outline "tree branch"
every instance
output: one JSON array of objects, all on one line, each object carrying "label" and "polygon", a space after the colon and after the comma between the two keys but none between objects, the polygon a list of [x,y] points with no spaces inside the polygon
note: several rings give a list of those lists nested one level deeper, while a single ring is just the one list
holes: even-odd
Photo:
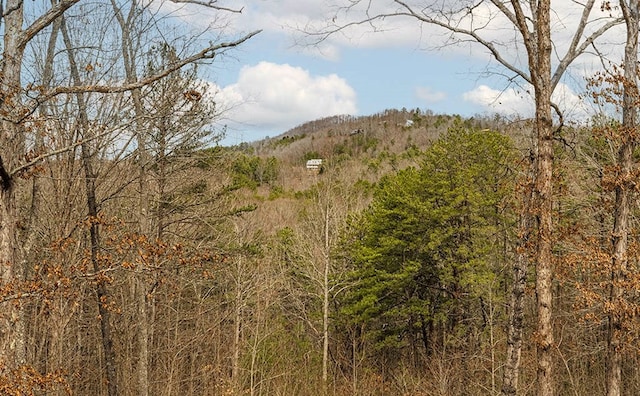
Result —
[{"label": "tree branch", "polygon": [[[423,13],[421,14],[417,13],[413,8],[406,3],[400,0],[394,0],[394,2],[405,8],[406,12],[387,15],[384,16],[399,16],[401,15],[410,16],[424,23],[438,26],[456,34],[470,37],[489,51],[496,61],[528,82],[531,83],[531,77],[522,70],[518,68],[501,55],[501,53],[493,43],[483,38],[474,30],[460,28],[451,24],[433,18]],[[508,19],[509,15],[505,14]]]},{"label": "tree branch", "polygon": [[194,4],[210,8],[217,10],[230,12],[235,13],[242,13],[244,7],[238,9],[234,9],[226,7],[216,5],[218,1],[216,0],[205,1],[191,0],[171,0],[171,2],[178,4]]},{"label": "tree branch", "polygon": [[[113,130],[110,130],[92,137],[88,139],[82,139],[68,146],[52,151],[42,154],[34,158],[30,161],[20,166],[13,170],[7,172],[7,176],[11,178],[20,173],[49,157],[69,151],[89,141],[97,139],[107,135],[113,132]],[[0,160],[0,177],[2,177],[1,173],[3,169],[1,162],[1,157]]]},{"label": "tree branch", "polygon": [[19,48],[25,48],[26,44],[36,36],[41,30],[45,28],[61,15],[67,10],[80,1],[81,0],[62,0],[51,8],[43,15],[34,21],[29,27],[22,31],[22,33],[18,39],[18,44]]},{"label": "tree branch", "polygon": [[261,32],[261,29],[248,34],[237,40],[231,42],[221,43],[207,48],[187,58],[179,60],[156,74],[132,83],[120,85],[94,85],[72,86],[59,86],[35,98],[36,103],[41,103],[61,94],[68,94],[94,92],[99,93],[119,93],[134,90],[151,84],[163,78],[187,65],[203,59],[212,59],[217,55],[217,51],[238,46],[251,38]]},{"label": "tree branch", "polygon": [[[617,18],[617,19],[610,21],[602,26],[588,37],[585,40],[582,44],[576,47],[575,48],[573,42],[571,47],[566,54],[557,67],[552,77],[551,84],[552,82],[552,90],[556,87],[567,68],[579,55],[583,54],[590,45],[594,44],[595,40],[601,36],[612,27],[622,23],[625,20],[622,18]],[[579,37],[576,33],[574,40],[577,44]]]}]

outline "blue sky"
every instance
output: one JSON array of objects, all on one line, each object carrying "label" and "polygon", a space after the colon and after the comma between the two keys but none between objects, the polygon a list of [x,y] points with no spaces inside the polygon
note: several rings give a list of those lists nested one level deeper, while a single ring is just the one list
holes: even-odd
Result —
[{"label": "blue sky", "polygon": [[[312,78],[320,78],[335,75],[354,91],[353,101],[354,107],[345,107],[344,112],[356,115],[368,115],[390,108],[429,109],[437,113],[471,115],[488,111],[487,107],[461,98],[464,93],[472,90],[480,84],[478,72],[482,70],[482,64],[471,62],[468,58],[406,48],[351,48],[342,55],[340,60],[330,60],[302,53],[298,48],[286,48],[286,37],[267,37],[272,35],[265,34],[256,37],[240,51],[233,54],[238,59],[229,63],[215,77],[216,84],[223,90],[237,82],[241,70],[254,69],[261,63],[267,62],[275,67],[288,66],[301,69]],[[309,116],[292,114],[282,110],[279,122],[265,123],[258,118],[254,121],[235,115],[242,112],[242,105],[230,116],[227,142],[256,140],[266,136],[275,136],[302,122],[325,116],[344,113],[340,107],[328,109],[324,114],[310,112]],[[282,47],[277,49],[272,47],[275,38],[280,40]],[[233,121],[234,116],[245,121],[238,123]]]},{"label": "blue sky", "polygon": [[[477,114],[532,115],[532,103],[526,88],[510,85],[502,77],[485,73],[493,65],[485,50],[468,44],[448,47],[438,50],[428,49],[442,44],[441,32],[419,27],[414,20],[402,19],[384,20],[386,32],[371,34],[368,27],[356,28],[343,35],[334,36],[315,47],[293,44],[306,38],[295,31],[296,26],[321,25],[332,12],[326,0],[239,0],[228,3],[244,7],[242,14],[226,16],[223,22],[226,26],[225,33],[233,36],[259,29],[264,31],[232,52],[220,63],[209,69],[206,76],[214,85],[216,100],[230,108],[221,122],[229,126],[225,145],[277,135],[303,122],[336,114],[368,115],[390,108],[414,108],[429,109],[435,112],[471,116]],[[595,61],[587,56],[573,69],[568,83],[559,85],[556,100],[571,114],[583,116],[588,112],[579,96],[585,75],[592,73]],[[570,41],[564,37],[576,14],[567,7],[574,3],[569,0],[558,0],[559,10],[555,13],[559,27],[556,37],[560,54],[564,42]],[[513,29],[498,22],[486,31],[493,40],[512,40]],[[526,60],[511,41],[505,41],[505,52],[517,63]],[[194,27],[209,19],[202,13],[185,13],[185,17]],[[389,0],[379,0],[376,4],[388,4]]]}]

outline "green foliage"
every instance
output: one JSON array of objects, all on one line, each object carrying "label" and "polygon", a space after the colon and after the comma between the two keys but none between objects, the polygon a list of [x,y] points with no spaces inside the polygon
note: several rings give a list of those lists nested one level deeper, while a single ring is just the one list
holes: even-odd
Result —
[{"label": "green foliage", "polygon": [[229,212],[228,211],[227,216],[239,216],[245,213],[253,212],[257,209],[257,205],[253,204],[250,204],[238,207],[237,207],[233,209]]},{"label": "green foliage", "polygon": [[279,163],[276,157],[271,157],[264,159],[260,157],[247,155],[241,155],[234,161],[232,165],[234,185],[241,187],[247,187],[254,189],[264,184],[272,184],[278,179],[279,173]]},{"label": "green foliage", "polygon": [[317,159],[324,158],[316,151],[309,151],[304,154],[302,159],[303,165],[307,161],[311,159]]},{"label": "green foliage", "polygon": [[293,194],[296,199],[305,200],[314,200],[318,199],[323,183],[318,183],[320,184],[315,184],[309,187],[308,189],[304,190],[297,191]]},{"label": "green foliage", "polygon": [[415,128],[419,128],[423,126],[423,120],[424,120],[420,113],[419,109],[416,109],[416,111],[414,111],[412,115],[413,127]]},{"label": "green foliage", "polygon": [[272,150],[273,149],[280,147],[286,147],[290,145],[292,143],[298,140],[304,139],[306,136],[306,134],[299,134],[301,135],[285,136],[280,139],[273,139],[269,141],[269,146]]},{"label": "green foliage", "polygon": [[493,265],[498,254],[495,241],[505,223],[504,203],[512,186],[508,168],[514,157],[514,151],[508,138],[496,132],[469,130],[457,124],[423,154],[421,168],[410,168],[383,179],[375,190],[373,202],[367,210],[353,222],[345,237],[344,252],[354,268],[350,275],[354,285],[343,299],[341,314],[351,323],[364,325],[380,347],[397,347],[421,338],[423,346],[430,345],[433,328],[452,329],[462,323],[469,323],[470,305],[485,293],[495,277]]},{"label": "green foliage", "polygon": [[229,149],[222,146],[215,146],[196,151],[192,155],[196,160],[195,166],[200,169],[205,170],[211,169],[219,165],[223,158],[228,155]]},{"label": "green foliage", "polygon": [[283,197],[285,194],[284,188],[281,186],[274,186],[270,188],[268,199],[270,200],[274,200]]},{"label": "green foliage", "polygon": [[434,128],[438,129],[439,128],[444,125],[449,121],[449,116],[443,115],[438,115],[436,118],[434,125]]},{"label": "green foliage", "polygon": [[365,133],[361,133],[356,135],[352,136],[350,143],[353,148],[362,152],[366,152],[370,150],[375,150],[379,141],[378,139]]},{"label": "green foliage", "polygon": [[376,185],[366,180],[360,179],[353,184],[353,188],[356,192],[360,192],[364,194],[364,195],[368,195],[373,192],[375,186]]},{"label": "green foliage", "polygon": [[335,156],[339,156],[344,155],[349,156],[353,155],[353,152],[348,142],[344,141],[345,142],[337,143],[333,148],[333,153]]}]

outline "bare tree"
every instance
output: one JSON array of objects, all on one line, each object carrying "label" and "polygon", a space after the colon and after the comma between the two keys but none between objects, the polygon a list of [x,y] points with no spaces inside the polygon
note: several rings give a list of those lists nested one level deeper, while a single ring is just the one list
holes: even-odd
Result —
[{"label": "bare tree", "polygon": [[[17,223],[19,218],[16,202],[16,171],[26,152],[24,127],[21,123],[25,114],[25,109],[22,105],[22,85],[21,78],[23,57],[26,46],[35,35],[50,24],[78,1],[69,0],[58,3],[37,19],[29,27],[23,28],[23,0],[8,0],[3,13],[4,30],[3,61],[0,67],[0,111],[2,118],[0,136],[0,187],[0,276],[3,288],[9,292],[23,280],[23,270],[20,266],[22,262],[20,247],[17,239],[18,231]],[[7,369],[13,369],[25,363],[24,329],[19,308],[14,304],[7,304],[0,321],[0,361]]]},{"label": "bare tree", "polygon": [[[559,42],[552,34],[552,9],[550,0],[540,0],[528,2],[492,0],[466,1],[452,4],[449,8],[441,2],[391,0],[387,2],[372,1],[351,1],[331,18],[327,27],[319,30],[307,29],[317,44],[328,38],[362,25],[377,30],[384,21],[391,18],[408,18],[421,25],[437,26],[450,34],[450,45],[471,41],[486,49],[493,59],[505,69],[511,81],[519,79],[532,86],[535,103],[535,138],[531,203],[530,212],[533,220],[520,222],[523,227],[533,226],[535,230],[534,255],[536,274],[537,324],[536,335],[538,369],[537,374],[538,395],[545,396],[554,394],[552,356],[554,345],[552,317],[553,246],[554,242],[552,213],[553,141],[563,125],[563,117],[560,107],[552,101],[552,94],[572,63],[609,29],[621,21],[616,18],[595,18],[591,13],[600,5],[594,0],[572,4],[581,15],[574,25],[573,34],[568,42]],[[517,391],[517,373],[520,351],[514,350],[509,353],[506,365],[503,395],[514,395]],[[527,57],[527,64],[520,64],[518,54],[509,51],[514,43],[501,41],[493,34],[498,25],[513,27],[515,46],[524,49]],[[521,305],[522,286],[517,284],[524,281],[522,263],[517,259],[514,265],[514,284],[512,302],[513,307]],[[523,321],[511,319],[511,326],[523,325]],[[358,13],[357,17],[345,23],[339,22]],[[532,230],[520,230],[521,235],[530,235]],[[520,343],[512,341],[513,348],[520,349]],[[554,125],[554,109],[559,121]],[[519,315],[519,309],[512,309],[512,314]],[[510,329],[510,332],[519,333],[520,329]]]},{"label": "bare tree", "polygon": [[621,381],[623,322],[628,313],[621,305],[624,289],[621,283],[627,280],[628,266],[628,242],[630,231],[629,227],[631,195],[635,188],[634,166],[635,162],[633,155],[638,142],[637,129],[637,105],[639,100],[638,79],[638,30],[640,22],[639,5],[637,1],[620,0],[620,5],[626,26],[626,39],[624,55],[624,75],[622,79],[623,92],[622,105],[623,118],[622,123],[621,144],[618,151],[617,160],[617,166],[619,173],[615,179],[618,180],[614,188],[615,193],[614,218],[612,237],[612,261],[608,316],[608,328],[607,369],[606,380],[608,396],[619,396],[621,392]]},{"label": "bare tree", "polygon": [[[19,292],[24,270],[22,244],[18,239],[20,213],[17,203],[17,192],[23,185],[19,177],[36,164],[62,150],[70,150],[83,145],[95,137],[83,136],[82,141],[73,143],[68,147],[48,152],[44,149],[36,155],[28,155],[29,149],[27,142],[28,132],[25,128],[25,123],[41,106],[57,96],[64,94],[79,94],[89,92],[120,93],[142,88],[169,75],[173,72],[192,63],[212,59],[225,50],[240,45],[259,32],[251,32],[228,42],[213,43],[197,51],[174,60],[152,75],[122,83],[116,80],[97,83],[81,84],[71,77],[72,85],[23,85],[22,79],[25,62],[25,51],[38,34],[60,20],[63,15],[78,4],[80,0],[65,0],[53,1],[50,7],[29,21],[25,17],[25,3],[20,0],[7,0],[4,4],[2,15],[3,31],[2,62],[0,66],[0,267],[2,294],[13,295]],[[3,375],[10,375],[9,371],[25,364],[24,323],[19,305],[5,302],[0,320],[0,361]],[[207,6],[222,12],[240,12],[219,6],[214,2],[182,1],[193,6]],[[87,181],[92,177],[88,172]]]}]

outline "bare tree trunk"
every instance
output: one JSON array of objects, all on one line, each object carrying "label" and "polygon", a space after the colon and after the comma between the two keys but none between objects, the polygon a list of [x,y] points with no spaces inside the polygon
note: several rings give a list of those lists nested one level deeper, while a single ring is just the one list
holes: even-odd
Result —
[{"label": "bare tree trunk", "polygon": [[553,156],[551,118],[550,111],[546,111],[538,121],[539,126],[538,135],[539,164],[537,168],[536,189],[535,193],[537,202],[534,208],[537,212],[538,235],[536,255],[536,268],[537,326],[537,332],[536,336],[538,360],[538,392],[539,396],[553,395],[552,362],[552,350],[554,342],[552,323],[553,271],[552,238],[552,168]]},{"label": "bare tree trunk", "polygon": [[243,299],[243,288],[242,271],[243,265],[242,261],[243,257],[241,253],[237,260],[237,267],[235,283],[235,289],[234,326],[233,351],[232,362],[232,383],[236,392],[240,392],[240,381],[239,377],[240,365],[240,345],[242,325],[242,310],[244,302]]},{"label": "bare tree trunk", "polygon": [[634,166],[633,153],[637,144],[636,141],[638,89],[637,80],[639,7],[637,0],[621,0],[620,3],[626,25],[627,34],[625,43],[623,108],[622,143],[618,153],[619,181],[615,187],[614,221],[612,237],[612,258],[611,279],[609,299],[607,356],[606,374],[607,396],[619,396],[621,392],[621,371],[622,355],[621,334],[623,327],[622,321],[625,313],[620,311],[619,303],[623,297],[624,292],[619,283],[625,279],[628,268],[628,247],[630,204],[630,199],[633,186],[630,185]]},{"label": "bare tree trunk", "polygon": [[535,256],[536,267],[537,330],[536,334],[538,367],[537,373],[538,396],[549,396],[554,395],[552,351],[554,340],[552,322],[553,274],[553,257],[552,253],[553,241],[552,210],[553,130],[553,124],[551,102],[552,87],[551,74],[551,53],[552,47],[550,27],[550,0],[540,0],[535,12],[537,29],[535,37],[536,49],[533,53],[529,52],[530,71],[535,91],[535,101],[536,105],[535,122],[537,149],[534,185],[534,204],[533,208],[538,230]]},{"label": "bare tree trunk", "polygon": [[328,363],[329,341],[329,307],[330,287],[329,283],[330,261],[330,246],[329,229],[330,225],[329,208],[329,204],[325,205],[324,240],[324,256],[323,281],[322,285],[323,289],[323,347],[322,373],[323,389],[324,394],[327,394],[328,378]]},{"label": "bare tree trunk", "polygon": [[[93,169],[93,158],[89,144],[93,136],[88,120],[86,103],[82,92],[76,95],[79,122],[82,132],[81,156],[85,177],[85,184],[87,199],[88,218],[90,222],[90,257],[94,273],[98,273],[102,270],[99,260],[100,245],[99,224],[99,208],[96,193],[95,181],[96,175]],[[100,317],[100,324],[108,393],[109,396],[116,396],[118,392],[117,371],[115,351],[113,345],[113,332],[111,326],[110,312],[107,306],[110,296],[105,280],[101,279],[96,282],[96,293],[98,309]],[[61,28],[73,81],[75,85],[82,85],[72,45],[65,22],[63,17]]]},{"label": "bare tree trunk", "polygon": [[[146,135],[140,123],[144,115],[140,89],[133,89],[131,93],[135,118],[134,122],[137,145],[139,169],[139,232],[151,239],[152,231],[150,207],[151,196],[148,169],[150,162],[150,157],[148,152]],[[147,293],[147,286],[142,276],[143,269],[139,268],[134,275],[135,285],[133,299],[136,303],[137,309],[136,313],[138,328],[135,335],[138,348],[137,365],[136,369],[138,384],[137,395],[142,396],[147,396],[149,392],[149,329]],[[132,83],[138,80],[135,59],[135,51],[131,33],[138,9],[137,1],[131,2],[129,10],[125,18],[118,4],[112,0],[112,5],[121,30],[122,53],[127,83]]]},{"label": "bare tree trunk", "polygon": [[[96,294],[100,319],[100,325],[101,331],[107,382],[108,396],[118,396],[118,388],[115,351],[113,345],[113,332],[111,326],[110,312],[107,306],[110,296],[107,286],[104,280],[99,280],[96,285]],[[87,193],[88,217],[91,222],[90,231],[90,256],[94,272],[98,273],[101,270],[98,257],[100,248],[100,242],[98,216],[99,212],[95,192],[95,175],[92,167],[90,153],[89,155],[87,144],[82,144],[82,153],[83,165],[85,173],[85,182]]]},{"label": "bare tree trunk", "polygon": [[[621,337],[623,312],[617,312],[620,307],[616,307],[623,296],[623,290],[619,285],[627,269],[627,256],[629,225],[629,192],[625,182],[615,187],[614,223],[612,237],[612,243],[613,247],[611,277],[609,300],[610,306],[608,315],[606,382],[607,388],[607,396],[619,396],[621,392]],[[621,176],[624,180],[628,180],[630,173],[630,165],[632,161],[632,142],[624,142],[618,154],[618,159],[621,170]]]},{"label": "bare tree trunk", "polygon": [[[31,25],[24,29],[23,0],[7,0],[0,21],[4,21],[3,34],[2,61],[0,68],[0,110],[3,120],[0,124],[0,280],[3,287],[18,287],[23,277],[23,267],[22,255],[18,241],[18,211],[16,203],[16,180],[12,173],[25,153],[24,141],[25,137],[21,121],[24,116],[21,100],[21,79],[23,56],[26,45],[33,37],[79,0],[63,0],[46,12]],[[0,363],[8,369],[15,368],[26,363],[25,332],[22,307],[12,302],[4,305],[0,317]],[[17,293],[21,290],[10,290]]]},{"label": "bare tree trunk", "polygon": [[519,228],[519,241],[513,266],[511,292],[509,308],[509,321],[507,333],[507,356],[503,376],[502,395],[516,396],[518,388],[519,371],[522,347],[524,323],[524,308],[528,261],[528,253],[527,249],[532,227],[531,220],[531,201],[532,187],[531,174],[535,165],[531,162],[525,183],[524,198],[520,215]]},{"label": "bare tree trunk", "polygon": [[[24,151],[24,137],[21,125],[10,121],[14,112],[20,110],[21,82],[21,66],[24,48],[19,42],[22,35],[23,13],[23,1],[9,0],[6,6],[7,11],[3,17],[5,22],[4,31],[4,42],[2,66],[0,73],[2,84],[0,88],[0,105],[3,112],[7,112],[9,116],[3,115],[3,120],[0,125],[0,147],[3,151],[0,157],[0,277],[3,287],[18,284],[22,278],[21,260],[17,237],[18,212],[16,207],[15,180],[11,173]],[[22,308],[17,304],[5,302],[0,319],[0,363],[11,369],[26,363],[25,335]]]},{"label": "bare tree trunk", "polygon": [[[2,186],[0,190],[0,266],[2,283],[4,286],[13,284],[20,280],[20,270],[16,264],[20,262],[18,253],[16,235],[17,211],[16,213],[14,187],[11,179],[2,175]],[[24,326],[21,319],[22,309],[12,302],[4,303],[0,320],[0,364],[6,365],[6,368],[14,368],[25,363]],[[0,158],[0,174],[7,174],[1,159]]]}]

